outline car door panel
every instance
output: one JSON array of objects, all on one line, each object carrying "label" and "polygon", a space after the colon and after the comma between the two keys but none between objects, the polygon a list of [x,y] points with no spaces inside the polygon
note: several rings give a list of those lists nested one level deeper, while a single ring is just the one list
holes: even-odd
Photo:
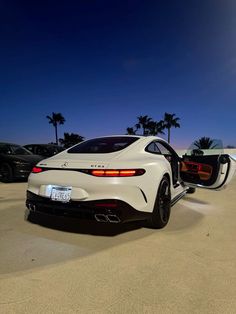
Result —
[{"label": "car door panel", "polygon": [[236,163],[234,159],[230,156],[226,154],[216,155],[191,156],[185,155],[182,160],[180,170],[180,176],[186,185],[193,187],[198,187],[218,190],[224,187],[232,178],[235,172],[236,167]]}]

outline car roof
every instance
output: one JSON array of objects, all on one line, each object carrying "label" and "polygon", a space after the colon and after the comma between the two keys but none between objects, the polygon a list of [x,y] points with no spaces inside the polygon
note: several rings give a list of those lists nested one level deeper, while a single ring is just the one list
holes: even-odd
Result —
[{"label": "car roof", "polygon": [[11,145],[24,146],[19,144],[14,143],[4,142],[0,142],[0,146],[2,144],[7,145]]},{"label": "car roof", "polygon": [[50,146],[61,147],[61,146],[54,144],[37,144],[33,143],[35,144],[27,144],[23,146]]},{"label": "car roof", "polygon": [[93,139],[105,138],[114,137],[129,137],[133,138],[134,137],[142,139],[149,139],[147,140],[154,139],[158,139],[166,141],[164,139],[157,136],[149,135],[148,136],[138,135],[134,134],[136,135],[125,135],[121,134],[119,135],[108,135],[96,137],[90,138],[85,140],[85,141]]}]

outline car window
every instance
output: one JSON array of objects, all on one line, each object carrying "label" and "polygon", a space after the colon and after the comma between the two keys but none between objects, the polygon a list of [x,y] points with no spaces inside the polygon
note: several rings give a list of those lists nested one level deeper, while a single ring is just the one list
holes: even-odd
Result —
[{"label": "car window", "polygon": [[45,147],[37,146],[35,148],[35,153],[39,155],[47,155],[48,153],[48,151]]},{"label": "car window", "polygon": [[173,154],[169,151],[171,150],[166,149],[168,148],[166,147],[161,143],[160,142],[156,142],[156,144],[162,155],[170,155]]},{"label": "car window", "polygon": [[48,152],[49,152],[53,155],[54,154],[56,154],[64,150],[62,147],[56,146],[48,146],[47,148]]},{"label": "car window", "polygon": [[196,155],[194,156],[203,155],[212,155],[223,154],[224,152],[223,143],[221,140],[217,139],[212,139],[208,137],[203,137],[193,142],[186,152],[186,155]]},{"label": "car window", "polygon": [[56,153],[59,153],[63,151],[65,149],[63,148],[58,146],[58,147],[55,148]]},{"label": "car window", "polygon": [[13,154],[16,155],[31,155],[32,153],[30,151],[23,147],[18,145],[10,145],[10,147],[12,151]]},{"label": "car window", "polygon": [[155,154],[161,154],[161,152],[156,143],[157,142],[153,142],[149,144],[146,149],[147,152]]},{"label": "car window", "polygon": [[87,153],[91,154],[110,153],[115,152],[124,149],[139,139],[138,137],[106,137],[102,138],[99,138],[86,141],[79,144],[73,147],[66,152],[70,153]]},{"label": "car window", "polygon": [[0,144],[0,153],[3,154],[12,154],[12,152],[9,146],[9,145],[4,144]]},{"label": "car window", "polygon": [[146,147],[145,151],[146,151],[153,154],[160,154],[166,156],[170,156],[174,155],[177,156],[177,154],[167,143],[163,143],[159,141],[153,141]]},{"label": "car window", "polygon": [[28,145],[24,147],[26,148],[26,149],[32,152],[33,152],[33,147],[30,145]]}]

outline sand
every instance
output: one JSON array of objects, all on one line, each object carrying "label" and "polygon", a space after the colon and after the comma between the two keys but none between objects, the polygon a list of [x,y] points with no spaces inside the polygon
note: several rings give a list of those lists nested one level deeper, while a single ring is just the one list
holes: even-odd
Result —
[{"label": "sand", "polygon": [[236,313],[236,177],[226,190],[217,192],[202,190],[181,200],[173,207],[170,221],[167,227],[161,230],[153,230],[142,227],[139,223],[121,226],[100,224],[57,218],[33,217],[35,224],[24,219],[25,211],[25,197],[26,183],[0,184],[0,314],[19,313],[130,313],[215,313]]}]

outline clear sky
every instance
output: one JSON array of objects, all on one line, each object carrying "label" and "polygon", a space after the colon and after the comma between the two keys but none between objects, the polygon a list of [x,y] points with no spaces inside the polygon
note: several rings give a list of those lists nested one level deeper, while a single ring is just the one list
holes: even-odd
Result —
[{"label": "clear sky", "polygon": [[45,117],[53,112],[61,112],[66,120],[65,124],[59,127],[59,138],[66,132],[73,132],[89,138],[103,135],[118,134],[125,134],[126,128],[135,124],[139,115],[148,115],[155,120],[161,120],[165,112],[174,113],[180,118],[181,129],[172,129],[171,141],[174,147],[182,148],[202,136],[222,139],[225,145],[236,145],[236,2],[232,0],[164,0],[146,1],[134,0],[32,1],[0,0],[0,9],[0,141],[8,141],[20,144],[35,143],[47,143],[54,140],[54,130]]}]

